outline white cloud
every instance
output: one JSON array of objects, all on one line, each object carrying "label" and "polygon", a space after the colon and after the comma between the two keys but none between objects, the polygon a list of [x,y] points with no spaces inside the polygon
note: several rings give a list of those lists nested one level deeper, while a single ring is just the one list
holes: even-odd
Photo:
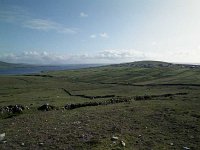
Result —
[{"label": "white cloud", "polygon": [[90,38],[94,38],[98,37],[94,34],[90,35]]},{"label": "white cloud", "polygon": [[150,44],[153,46],[156,46],[158,43],[154,41]]},{"label": "white cloud", "polygon": [[92,34],[91,33],[90,38],[94,38],[93,39],[98,37],[105,38],[109,38],[108,34],[104,32],[102,33],[96,34]]},{"label": "white cloud", "polygon": [[99,58],[106,58],[106,59],[108,58],[113,59],[130,58],[134,57],[136,53],[137,53],[139,52],[128,50],[105,50],[99,53]]},{"label": "white cloud", "polygon": [[58,25],[55,23],[54,22],[42,19],[32,19],[24,22],[24,27],[31,28],[29,29],[43,30],[47,31],[48,30],[56,29]]},{"label": "white cloud", "polygon": [[43,52],[33,51],[26,51],[22,53],[18,54],[11,53],[9,54],[0,55],[0,60],[3,61],[17,63],[21,63],[40,64],[60,64],[79,63],[112,63],[128,61],[133,61],[141,59],[144,59],[144,54],[134,50],[105,50],[99,52],[95,54],[89,54],[87,53],[70,55],[72,54],[60,54],[52,53],[44,51]]},{"label": "white cloud", "polygon": [[87,14],[83,12],[81,12],[80,15],[80,17],[84,18],[88,17],[88,14]]},{"label": "white cloud", "polygon": [[37,64],[65,64],[69,63],[70,56],[66,55],[61,55],[53,53],[50,53],[45,51],[41,52],[35,51],[26,51],[24,52],[19,54],[15,54],[13,53],[1,55],[0,58],[3,61],[15,63],[20,63]]},{"label": "white cloud", "polygon": [[30,17],[32,16],[27,12],[21,8],[19,7],[12,7],[6,10],[0,10],[0,21],[2,21],[19,25],[20,26],[31,29],[43,31],[55,31],[58,33],[63,33],[72,34],[77,33],[77,29],[73,28],[69,28],[64,25],[54,21],[43,19]]},{"label": "white cloud", "polygon": [[171,62],[186,63],[199,63],[200,57],[200,50],[194,50],[190,51],[186,50],[177,50],[176,52],[172,51],[164,51],[161,53],[155,51],[147,52],[131,49],[111,49],[109,50],[103,50],[96,53],[90,54],[92,53],[72,54],[60,54],[53,52],[49,52],[45,51],[41,52],[35,51],[28,51],[18,54],[14,53],[6,54],[0,54],[0,60],[3,61],[17,63],[43,64],[70,64],[75,63],[73,64],[88,63],[116,63],[129,62],[145,60],[155,60]]},{"label": "white cloud", "polygon": [[99,36],[103,38],[109,38],[108,34],[104,32],[105,33],[100,33]]},{"label": "white cloud", "polygon": [[24,27],[32,29],[41,30],[45,31],[54,30],[60,33],[72,33],[70,34],[76,33],[75,29],[71,29],[69,28],[63,27],[63,25],[57,23],[49,20],[41,19],[32,19],[25,21],[23,24]]},{"label": "white cloud", "polygon": [[147,57],[148,58],[152,60],[157,60],[169,62],[186,63],[199,63],[200,57],[200,50],[196,49],[189,50],[185,49],[181,49],[181,48],[179,49],[173,49],[160,51],[154,50],[154,51],[152,50],[148,52],[144,52]]}]

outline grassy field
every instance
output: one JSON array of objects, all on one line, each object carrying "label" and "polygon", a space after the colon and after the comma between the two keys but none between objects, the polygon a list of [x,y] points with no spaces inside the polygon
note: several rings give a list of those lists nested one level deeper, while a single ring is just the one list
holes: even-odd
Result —
[{"label": "grassy field", "polygon": [[[125,149],[129,150],[170,149],[189,149],[198,150],[200,146],[200,68],[196,68],[157,62],[142,62],[138,63],[134,63],[84,69],[64,71],[47,72],[35,75],[0,76],[0,106],[4,106],[20,104],[31,108],[20,114],[1,114],[0,123],[0,133],[6,133],[6,143],[0,143],[0,149],[67,149],[110,150]],[[92,96],[99,96],[114,95],[113,99],[118,98],[131,100],[127,102],[104,105],[83,107],[70,110],[64,110],[66,104],[74,104],[90,102],[104,102],[112,98],[85,98],[77,95]],[[58,108],[58,110],[47,111],[43,112],[36,109],[46,103],[48,103]],[[147,99],[136,100],[136,96],[155,96]],[[119,140],[113,141],[111,136],[117,136]],[[121,144],[121,140],[125,143],[125,147]],[[185,93],[183,96],[176,93]],[[70,95],[62,89],[69,91]],[[172,94],[169,96],[163,96],[161,95]]]}]

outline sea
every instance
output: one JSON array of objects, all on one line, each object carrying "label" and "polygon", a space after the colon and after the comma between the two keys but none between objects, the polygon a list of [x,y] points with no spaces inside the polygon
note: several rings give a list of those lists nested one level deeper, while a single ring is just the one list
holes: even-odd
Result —
[{"label": "sea", "polygon": [[0,75],[16,75],[31,74],[35,74],[43,72],[52,71],[69,70],[74,70],[84,68],[96,67],[101,66],[103,65],[97,64],[76,64],[74,65],[68,65],[52,66],[38,66],[24,67],[20,67],[4,69],[0,69]]}]

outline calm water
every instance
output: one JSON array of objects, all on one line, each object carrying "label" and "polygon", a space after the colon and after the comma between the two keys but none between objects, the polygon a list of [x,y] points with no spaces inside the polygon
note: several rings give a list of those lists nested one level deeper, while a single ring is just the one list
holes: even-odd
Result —
[{"label": "calm water", "polygon": [[5,69],[0,69],[0,75],[13,75],[28,74],[39,73],[43,71],[53,71],[64,70],[79,69],[83,68],[92,67],[100,66],[102,65],[90,64],[92,65],[88,64],[87,65],[83,64],[84,65],[73,65],[57,66],[37,66],[31,67],[21,68]]}]

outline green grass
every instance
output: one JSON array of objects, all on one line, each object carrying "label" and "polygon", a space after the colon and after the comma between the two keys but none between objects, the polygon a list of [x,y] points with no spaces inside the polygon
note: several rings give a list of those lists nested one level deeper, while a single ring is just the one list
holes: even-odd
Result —
[{"label": "green grass", "polygon": [[181,68],[177,67],[161,68],[152,68],[130,67],[118,67],[108,66],[106,67],[96,68],[67,71],[52,72],[51,75],[64,78],[64,79],[76,82],[93,82],[91,83],[108,82],[129,83],[141,84],[160,83],[169,83],[167,82],[174,83],[189,84],[194,82],[199,85],[200,81],[200,69]]},{"label": "green grass", "polygon": [[[161,67],[157,66],[152,68],[122,65],[119,66],[109,66],[85,69],[66,71],[60,71],[43,73],[54,77],[30,76],[0,76],[0,106],[19,104],[30,106],[30,110],[27,110],[23,113],[9,118],[3,117],[0,118],[0,133],[6,132],[6,139],[7,143],[0,143],[0,149],[90,149],[94,150],[111,149],[143,150],[148,149],[183,149],[185,146],[191,149],[199,149],[200,145],[200,119],[200,115],[199,111],[200,105],[200,86],[193,86],[200,84],[200,69],[182,68],[178,66],[168,67]],[[62,90],[63,87],[75,95],[79,94],[91,96],[108,95],[114,95],[126,98],[127,97],[150,95],[156,95],[181,93],[189,93],[186,95],[178,95],[171,97],[158,97],[151,100],[139,101],[131,100],[131,102],[117,104],[88,107],[84,107],[71,110],[63,110],[62,108],[65,104],[76,103],[81,103],[97,101],[105,101],[110,98],[104,99],[89,99],[76,96],[71,96]],[[46,102],[60,108],[60,110],[45,112],[38,111],[37,108]],[[114,135],[120,138],[115,143],[110,139]],[[121,139],[127,145],[123,148],[120,143]],[[159,84],[176,84],[170,86]],[[152,87],[147,84],[154,84]]]}]

